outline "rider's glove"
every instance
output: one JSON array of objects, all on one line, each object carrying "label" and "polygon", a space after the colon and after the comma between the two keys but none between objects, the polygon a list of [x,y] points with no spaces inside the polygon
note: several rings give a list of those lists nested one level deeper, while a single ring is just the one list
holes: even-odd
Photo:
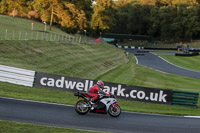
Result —
[{"label": "rider's glove", "polygon": [[111,95],[109,93],[105,93],[107,94],[105,95],[109,97]]}]

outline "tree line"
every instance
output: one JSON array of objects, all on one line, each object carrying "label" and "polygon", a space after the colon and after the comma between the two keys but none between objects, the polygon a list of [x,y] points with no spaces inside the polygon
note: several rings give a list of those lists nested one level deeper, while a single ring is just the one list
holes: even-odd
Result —
[{"label": "tree line", "polygon": [[200,0],[116,0],[56,0],[0,0],[0,13],[8,15],[21,17],[32,19],[37,19],[50,24],[50,28],[54,24],[58,25],[65,31],[69,33],[88,33],[96,35],[107,33],[129,34],[138,35],[148,35],[156,39],[163,40],[178,41],[183,40],[200,39]]}]

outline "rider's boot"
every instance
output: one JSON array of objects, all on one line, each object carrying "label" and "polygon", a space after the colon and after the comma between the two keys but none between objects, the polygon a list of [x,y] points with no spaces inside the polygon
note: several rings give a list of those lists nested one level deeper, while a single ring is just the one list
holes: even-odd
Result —
[{"label": "rider's boot", "polygon": [[91,108],[91,110],[94,110],[94,106],[93,108],[94,104],[93,101],[94,103],[94,99],[93,98],[89,101]]}]

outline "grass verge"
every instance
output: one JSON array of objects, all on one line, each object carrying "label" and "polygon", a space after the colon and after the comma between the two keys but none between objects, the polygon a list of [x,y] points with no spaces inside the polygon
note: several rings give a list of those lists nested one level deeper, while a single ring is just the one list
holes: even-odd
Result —
[{"label": "grass verge", "polygon": [[200,72],[200,67],[199,67],[200,65],[200,61],[199,63],[200,59],[200,56],[187,57],[175,56],[163,56],[161,57],[168,61],[178,66],[180,66],[184,68]]},{"label": "grass verge", "polygon": [[48,126],[33,124],[21,123],[17,122],[5,121],[0,120],[0,132],[3,133],[100,133],[102,132],[89,131],[85,130],[81,130],[68,128],[64,128],[58,127]]},{"label": "grass verge", "polygon": [[15,66],[13,67],[23,68],[36,71],[56,74],[65,75],[76,77],[87,78],[94,78],[128,61],[128,60],[122,50],[116,48],[108,44],[91,45],[89,44],[75,44],[63,42],[41,41],[24,41],[20,40],[16,41],[10,41],[0,41],[0,64],[2,65]]}]

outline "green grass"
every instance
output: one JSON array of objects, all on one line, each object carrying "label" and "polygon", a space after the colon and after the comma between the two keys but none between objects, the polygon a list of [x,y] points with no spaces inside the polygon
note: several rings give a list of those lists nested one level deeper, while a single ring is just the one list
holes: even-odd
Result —
[{"label": "green grass", "polygon": [[100,132],[90,131],[84,130],[72,129],[68,128],[64,128],[58,127],[48,126],[33,124],[21,123],[17,122],[5,121],[1,121],[0,119],[0,132],[3,133],[102,133]]},{"label": "green grass", "polygon": [[17,85],[1,82],[0,83],[0,96],[5,97],[9,97],[23,99],[39,101],[43,101],[53,103],[67,104],[74,105],[77,99],[73,95],[72,93],[55,90],[50,89],[38,88],[27,87],[23,86]]},{"label": "green grass", "polygon": [[159,56],[167,55],[174,56],[176,54],[174,53],[167,53],[159,52],[161,53],[157,52],[151,52]]},{"label": "green grass", "polygon": [[20,40],[14,41],[8,40],[10,41],[0,41],[0,64],[5,65],[28,69],[37,71],[42,72],[51,73],[70,76],[86,78],[94,78],[114,68],[123,63],[127,62],[128,60],[122,50],[116,48],[108,44],[91,45],[81,44],[73,44],[64,42],[42,41],[24,41]]},{"label": "green grass", "polygon": [[163,56],[161,57],[172,63],[178,66],[188,69],[200,72],[200,56],[187,57],[173,56]]}]

